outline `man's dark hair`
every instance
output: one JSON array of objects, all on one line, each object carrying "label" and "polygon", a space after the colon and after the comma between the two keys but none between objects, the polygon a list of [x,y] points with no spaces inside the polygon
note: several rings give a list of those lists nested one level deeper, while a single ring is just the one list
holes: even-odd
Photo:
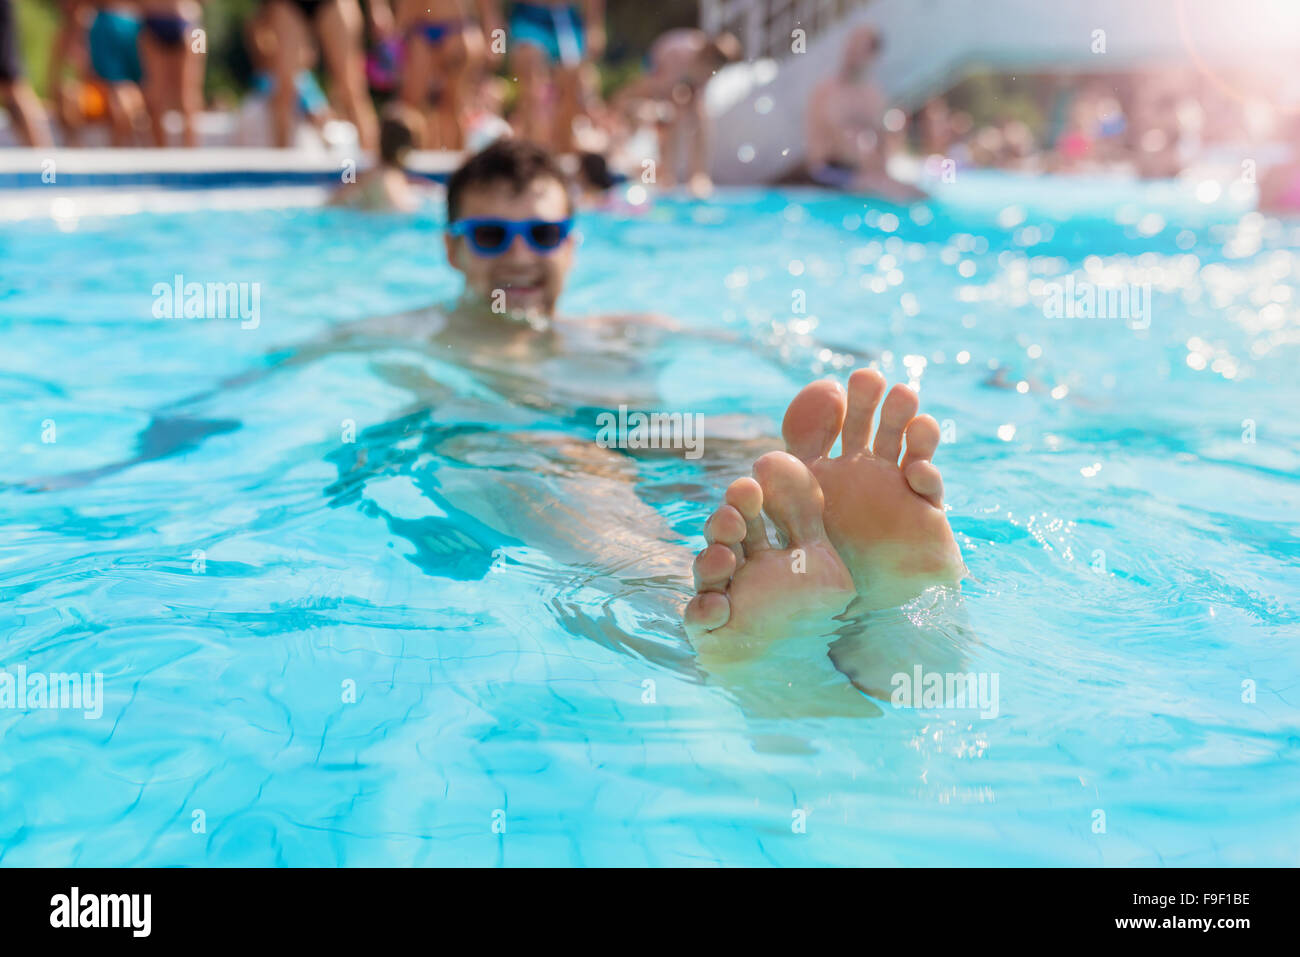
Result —
[{"label": "man's dark hair", "polygon": [[533,143],[513,138],[501,138],[471,157],[450,177],[447,187],[448,222],[454,222],[459,218],[463,197],[467,190],[502,183],[509,185],[516,194],[522,194],[532,182],[540,178],[554,179],[564,188],[568,205],[568,213],[573,211],[568,179],[556,160],[547,150]]}]

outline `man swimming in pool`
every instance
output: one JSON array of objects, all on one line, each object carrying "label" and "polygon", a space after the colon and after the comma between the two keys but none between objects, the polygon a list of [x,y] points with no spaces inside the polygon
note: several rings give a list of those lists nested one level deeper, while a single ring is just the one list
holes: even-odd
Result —
[{"label": "man swimming in pool", "polygon": [[[791,402],[782,427],[786,451],[767,453],[754,464],[754,477],[734,481],[705,528],[708,545],[694,560],[696,596],[684,611],[687,631],[701,656],[716,664],[757,655],[769,645],[800,633],[829,634],[838,615],[900,606],[935,585],[958,585],[965,568],[942,507],[943,482],[932,460],[941,435],[937,421],[919,413],[917,395],[901,384],[888,391],[880,373],[862,368],[850,376],[848,392],[828,379],[810,384]],[[555,310],[573,261],[573,205],[562,174],[545,151],[518,141],[501,141],[466,162],[449,182],[446,248],[449,261],[466,279],[460,314],[476,316],[480,326],[523,318],[539,330],[555,328]],[[622,317],[616,324],[632,334],[645,317]],[[779,542],[769,545],[762,515],[775,526]],[[872,442],[872,424],[879,406],[881,419]],[[838,438],[842,454],[829,455]]]},{"label": "man swimming in pool", "polygon": [[[754,713],[869,715],[878,711],[860,691],[886,697],[891,675],[948,655],[952,646],[877,612],[925,595],[927,609],[955,590],[965,569],[942,507],[943,485],[932,461],[940,433],[934,419],[918,414],[916,395],[899,384],[888,393],[880,373],[862,369],[850,376],[848,391],[828,379],[808,384],[790,404],[783,423],[784,451],[775,451],[766,418],[727,437],[723,416],[710,416],[699,475],[737,477],[704,528],[707,547],[695,557],[650,497],[683,493],[648,490],[642,456],[683,453],[605,447],[598,439],[597,414],[616,407],[663,409],[652,344],[658,336],[706,338],[670,320],[639,315],[564,319],[557,308],[574,259],[573,204],[564,173],[547,151],[526,143],[504,139],[468,160],[449,180],[445,253],[465,283],[456,306],[358,322],[325,340],[279,353],[264,367],[156,412],[136,458],[93,473],[50,477],[40,487],[64,487],[183,450],[231,425],[206,409],[229,402],[228,393],[296,365],[355,351],[368,358],[393,388],[409,395],[409,406],[375,426],[420,442],[418,454],[436,461],[437,506],[451,527],[486,530],[485,540],[514,542],[546,557],[538,571],[636,598],[637,611],[657,629],[682,612],[697,664]],[[384,477],[388,454],[404,454],[389,437],[346,445],[331,456],[350,495],[360,496],[369,476]],[[626,644],[644,657],[681,655],[612,617],[583,617],[594,635]],[[392,524],[422,552],[433,530],[423,521]],[[466,554],[492,564],[495,547],[478,542]],[[745,350],[746,342],[718,336],[708,349]],[[446,550],[466,552],[462,535],[449,533]],[[694,597],[682,585],[694,558]],[[766,521],[776,530],[776,543],[768,543]],[[870,436],[878,405],[881,424]]]}]

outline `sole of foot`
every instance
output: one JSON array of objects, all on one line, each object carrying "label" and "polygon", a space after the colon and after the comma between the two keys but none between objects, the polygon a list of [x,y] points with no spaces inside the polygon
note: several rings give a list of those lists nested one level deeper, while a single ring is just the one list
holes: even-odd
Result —
[{"label": "sole of foot", "polygon": [[[714,512],[704,527],[708,546],[696,556],[693,569],[697,593],[684,610],[686,630],[705,667],[752,659],[786,639],[815,634],[828,635],[835,629],[833,618],[847,607],[855,593],[851,576],[828,539],[822,520],[823,498],[817,482],[804,463],[785,453],[771,452],[756,461],[752,478],[737,479],[727,490],[725,503]],[[765,512],[782,540],[777,546],[769,542],[763,518]]]},{"label": "sole of foot", "polygon": [[[861,718],[879,716],[880,710],[847,681],[831,660],[828,649],[841,624],[837,617],[852,602],[856,594],[850,574],[827,539],[822,521],[823,499],[815,479],[802,463],[784,452],[763,455],[753,466],[754,477],[739,479],[728,488],[725,502],[706,522],[707,545],[693,563],[697,593],[685,609],[685,626],[696,652],[696,660],[712,682],[729,692],[749,718]],[[770,543],[763,515],[772,521],[781,542]]]},{"label": "sole of foot", "polygon": [[[883,609],[903,604],[935,585],[957,586],[966,571],[942,506],[943,483],[932,460],[940,440],[939,424],[929,415],[919,415],[917,394],[899,383],[886,393],[887,381],[875,370],[858,369],[850,376],[847,394],[835,381],[823,380],[807,385],[789,405],[783,424],[783,436],[790,454],[804,463],[815,477],[824,497],[823,523],[828,538],[851,573],[858,597],[855,610]],[[838,438],[842,447],[839,457],[829,456]],[[881,421],[872,433],[878,407]]]}]

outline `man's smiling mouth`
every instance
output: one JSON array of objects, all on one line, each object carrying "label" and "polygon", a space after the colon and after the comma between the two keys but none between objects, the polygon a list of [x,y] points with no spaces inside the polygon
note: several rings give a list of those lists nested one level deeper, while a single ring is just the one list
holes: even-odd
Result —
[{"label": "man's smiling mouth", "polygon": [[534,275],[535,276],[519,276],[501,279],[501,288],[511,291],[520,292],[535,292],[543,287],[543,277]]}]

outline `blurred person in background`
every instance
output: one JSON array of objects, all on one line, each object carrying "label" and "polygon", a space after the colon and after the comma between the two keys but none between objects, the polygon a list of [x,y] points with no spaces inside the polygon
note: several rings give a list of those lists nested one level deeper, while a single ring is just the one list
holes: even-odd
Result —
[{"label": "blurred person in background", "polygon": [[[239,107],[242,145],[265,145],[270,107],[276,86],[277,38],[267,7],[264,3],[244,22],[245,47],[253,69],[252,92]],[[299,47],[300,58],[294,84],[295,112],[291,122],[296,129],[298,116],[307,120],[319,133],[323,133],[325,124],[334,117],[328,101],[313,72],[319,57],[313,44],[304,44]]]},{"label": "blurred person in background", "polygon": [[1265,170],[1259,178],[1259,209],[1267,213],[1300,215],[1300,105],[1285,121],[1282,129],[1291,152],[1289,161]]},{"label": "blurred person in background", "polygon": [[141,89],[142,71],[139,50],[141,23],[138,4],[116,0],[96,0],[87,36],[91,66],[94,72],[107,85],[111,140],[113,146],[134,146],[148,135],[149,117]]},{"label": "blurred person in background", "polygon": [[[293,143],[299,94],[297,82],[304,60],[304,49],[317,43],[331,82],[331,92],[343,116],[355,126],[361,149],[373,152],[378,146],[378,121],[366,82],[364,36],[366,24],[359,0],[263,0],[267,16],[267,25],[274,38],[272,72],[276,81],[271,100],[273,143],[279,147],[289,147]],[[381,3],[372,8],[372,24],[379,33],[389,33],[393,26],[381,19],[389,11],[386,4]]]},{"label": "blurred person in background", "polygon": [[47,92],[66,144],[75,146],[80,145],[85,125],[95,121],[108,119],[107,88],[92,75],[87,40],[88,24],[94,10],[88,0],[60,0],[57,11],[57,24],[47,65]]},{"label": "blurred person in background", "polygon": [[1188,166],[1202,158],[1205,144],[1206,116],[1204,108],[1197,97],[1184,92],[1176,98],[1175,114],[1178,126],[1177,155],[1180,169]]},{"label": "blurred person in background", "polygon": [[1127,158],[1126,135],[1128,119],[1120,101],[1110,91],[1099,94],[1096,105],[1097,115],[1096,131],[1097,137],[1096,147],[1098,160],[1112,165]]},{"label": "blurred person in background", "polygon": [[941,96],[936,96],[929,99],[920,112],[918,119],[919,142],[922,152],[928,156],[947,157],[955,139],[951,112],[945,99]]},{"label": "blurred person in background", "polygon": [[572,181],[577,191],[577,201],[580,209],[606,209],[610,207],[610,192],[618,181],[609,168],[606,158],[599,152],[583,152],[576,156],[576,167],[573,172]]},{"label": "blurred person in background", "polygon": [[365,57],[365,74],[367,83],[372,93],[387,95],[398,93],[400,88],[400,72],[405,53],[403,39],[397,27],[390,0],[369,0],[366,5],[369,44]]},{"label": "blurred person in background", "polygon": [[995,125],[989,124],[978,128],[970,138],[968,144],[971,163],[978,168],[993,168],[1000,164],[1005,145],[1001,129]]},{"label": "blurred person in background", "polygon": [[610,147],[610,111],[600,94],[600,72],[597,64],[586,62],[579,69],[579,103],[573,120],[574,136],[574,148],[580,152],[598,152],[604,154]]},{"label": "blurred person in background", "polygon": [[420,196],[405,168],[405,161],[417,138],[419,125],[424,121],[419,112],[403,104],[392,104],[386,109],[381,123],[379,159],[376,165],[361,172],[354,183],[343,185],[332,197],[329,204],[370,212],[411,212],[418,208],[421,201]]},{"label": "blurred person in background", "polygon": [[508,87],[506,80],[483,69],[471,80],[470,95],[466,115],[466,149],[470,152],[477,152],[501,137],[513,135],[513,130],[503,117]]},{"label": "blurred person in background", "polygon": [[143,18],[139,45],[144,77],[143,91],[149,115],[154,144],[160,148],[168,145],[164,122],[167,109],[177,107],[182,120],[182,144],[187,147],[198,146],[196,120],[204,104],[203,86],[207,44],[199,42],[201,10],[198,0],[141,0]]},{"label": "blurred person in background", "polygon": [[888,158],[884,130],[885,101],[883,95],[871,77],[871,72],[882,45],[879,35],[873,27],[856,28],[848,37],[839,69],[814,87],[807,109],[807,172],[814,182],[830,188],[865,192],[896,202],[913,201],[924,197],[924,192],[891,178],[886,169]]},{"label": "blurred person in background", "polygon": [[23,74],[19,57],[17,27],[13,0],[0,0],[0,106],[7,111],[16,130],[19,140],[27,146],[46,147],[52,144],[47,118],[43,107]]},{"label": "blurred person in background", "polygon": [[508,35],[510,72],[518,78],[519,92],[516,113],[512,121],[520,136],[559,152],[575,151],[574,121],[581,111],[583,98],[581,70],[584,64],[599,62],[605,51],[605,0],[581,0],[580,4],[559,0],[535,0],[523,2],[516,1],[509,10]]},{"label": "blurred person in background", "polygon": [[1064,129],[1055,144],[1055,162],[1057,170],[1068,173],[1088,171],[1096,168],[1098,160],[1097,146],[1099,121],[1097,96],[1086,87],[1082,92],[1073,97],[1069,105]]},{"label": "blurred person in background", "polygon": [[1132,121],[1129,125],[1130,153],[1139,176],[1145,179],[1173,177],[1182,169],[1177,152],[1180,131],[1175,112],[1175,99],[1162,89],[1157,81],[1151,79],[1138,84],[1132,107]]},{"label": "blurred person in background", "polygon": [[654,107],[659,137],[659,167],[656,178],[659,185],[670,188],[676,184],[680,153],[684,145],[688,153],[686,167],[689,190],[700,198],[712,193],[710,173],[711,130],[705,102],[705,88],[719,69],[742,58],[743,52],[737,37],[727,32],[713,37],[699,29],[674,29],[657,38],[648,55],[648,73],[619,92],[619,103],[648,102]]},{"label": "blurred person in background", "polygon": [[1024,170],[1033,168],[1037,157],[1037,147],[1033,133],[1027,124],[1017,119],[1005,119],[999,129],[1002,141],[1002,151],[999,165],[1004,169]]},{"label": "blurred person in background", "polygon": [[425,138],[418,144],[424,148],[458,150],[466,147],[476,81],[482,74],[491,55],[489,38],[501,27],[499,5],[493,0],[395,0],[395,21],[398,34],[404,39],[400,71],[400,96],[404,103],[424,114]]}]

